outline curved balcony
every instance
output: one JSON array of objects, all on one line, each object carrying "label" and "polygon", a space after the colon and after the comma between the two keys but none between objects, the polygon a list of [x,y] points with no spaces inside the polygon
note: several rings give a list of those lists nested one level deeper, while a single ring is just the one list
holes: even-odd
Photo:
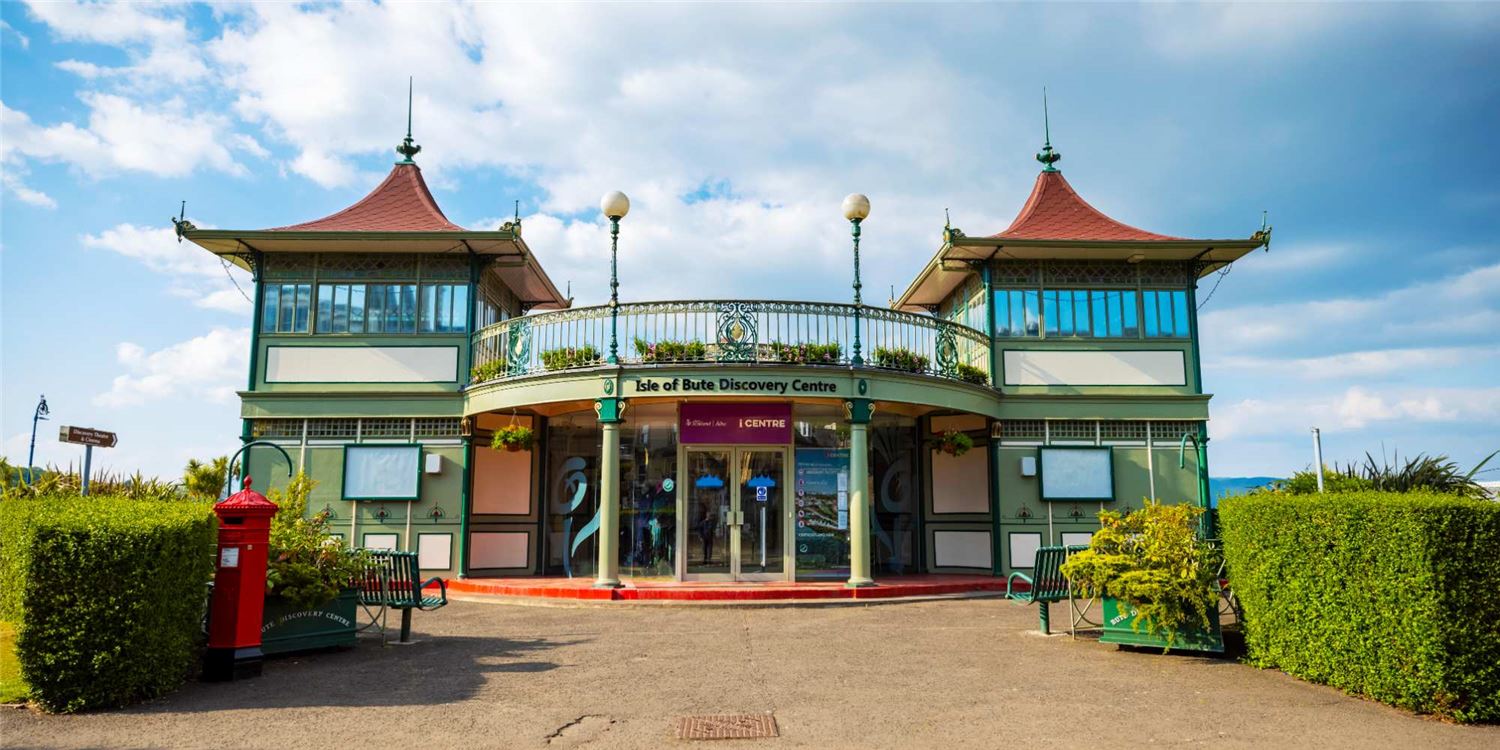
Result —
[{"label": "curved balcony", "polygon": [[[831,303],[772,301],[711,300],[621,304],[618,322],[618,361],[626,366],[695,363],[851,367],[855,326],[859,326],[864,367],[924,374],[983,385],[988,383],[990,343],[983,332],[933,317],[887,309]],[[472,384],[543,374],[602,366],[609,353],[611,311],[607,305],[569,309],[514,318],[479,329],[472,337]]]}]

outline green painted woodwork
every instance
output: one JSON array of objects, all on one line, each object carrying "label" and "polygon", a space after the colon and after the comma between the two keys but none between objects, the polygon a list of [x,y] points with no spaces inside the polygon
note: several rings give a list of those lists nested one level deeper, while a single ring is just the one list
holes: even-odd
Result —
[{"label": "green painted woodwork", "polygon": [[1122,394],[1111,396],[1008,396],[1000,398],[997,418],[1008,420],[1031,420],[1054,419],[1077,420],[1172,420],[1199,421],[1208,419],[1209,395],[1165,396],[1127,395]]},{"label": "green painted woodwork", "polygon": [[318,607],[306,609],[294,607],[277,598],[267,598],[264,607],[261,650],[266,655],[296,653],[336,647],[353,647],[356,642],[356,591],[349,588],[333,600]]},{"label": "green painted woodwork", "polygon": [[464,415],[464,400],[461,395],[447,392],[416,394],[405,392],[391,393],[380,389],[357,394],[335,395],[314,392],[263,394],[241,393],[241,415],[245,418],[305,418],[400,417],[455,417]]},{"label": "green painted woodwork", "polygon": [[[1142,630],[1138,632],[1131,626],[1137,612],[1132,605],[1111,597],[1103,597],[1102,602],[1103,631],[1099,642],[1123,645],[1167,649],[1169,645],[1165,637]],[[1196,628],[1176,633],[1176,642],[1169,644],[1172,650],[1198,651],[1221,654],[1224,650],[1221,628],[1217,618],[1212,617],[1209,629]]]},{"label": "green painted woodwork", "polygon": [[[371,392],[457,392],[468,379],[469,365],[469,350],[468,337],[461,334],[414,333],[369,335],[345,334],[312,335],[302,334],[261,334],[255,344],[253,357],[254,361],[261,363],[253,373],[254,380],[250,390],[260,393],[298,392],[327,394]],[[454,381],[426,383],[354,383],[266,382],[264,368],[268,348],[274,347],[455,347],[458,352]]]}]

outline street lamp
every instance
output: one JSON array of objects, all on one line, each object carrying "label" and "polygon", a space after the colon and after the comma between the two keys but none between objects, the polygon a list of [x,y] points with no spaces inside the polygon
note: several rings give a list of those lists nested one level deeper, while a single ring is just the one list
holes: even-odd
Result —
[{"label": "street lamp", "polygon": [[620,191],[612,191],[601,199],[601,210],[611,223],[611,278],[610,282],[611,292],[610,306],[611,316],[611,335],[609,352],[607,363],[613,365],[618,364],[617,348],[618,294],[617,265],[617,246],[620,220],[628,213],[630,205],[628,197]]},{"label": "street lamp", "polygon": [[47,419],[50,414],[50,411],[44,395],[42,395],[36,408],[34,413],[33,428],[26,470],[29,484],[31,475],[31,468],[34,463],[35,441],[37,426],[38,421]]},{"label": "street lamp", "polygon": [[860,329],[861,325],[861,289],[859,259],[860,226],[862,221],[869,215],[870,207],[869,199],[863,194],[854,193],[847,196],[842,203],[843,215],[850,221],[852,229],[854,260],[854,331],[852,365],[858,367],[862,365]]}]

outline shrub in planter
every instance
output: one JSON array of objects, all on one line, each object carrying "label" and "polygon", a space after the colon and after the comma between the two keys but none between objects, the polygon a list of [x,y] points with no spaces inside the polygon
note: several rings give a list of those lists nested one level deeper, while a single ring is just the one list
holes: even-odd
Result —
[{"label": "shrub in planter", "polygon": [[32,700],[46,711],[63,712],[119,706],[165,694],[183,683],[195,663],[215,538],[215,519],[209,502],[139,500],[93,495],[87,498],[64,496],[5,500],[0,515],[0,618],[17,627],[16,653]]},{"label": "shrub in planter", "polygon": [[502,359],[496,359],[474,366],[471,371],[471,382],[476,383],[480,383],[500,377],[504,373],[505,363]]},{"label": "shrub in planter", "polygon": [[706,359],[706,345],[700,341],[690,341],[686,342],[670,341],[649,342],[637,337],[633,342],[641,363],[658,363],[688,361],[702,361]]},{"label": "shrub in planter", "polygon": [[266,591],[268,599],[280,599],[297,608],[312,609],[331,601],[352,584],[366,562],[363,550],[351,548],[328,531],[328,515],[325,511],[306,516],[308,497],[316,483],[305,474],[299,473],[288,484],[284,491],[272,490],[266,497],[279,506],[271,523]]},{"label": "shrub in planter", "polygon": [[520,425],[507,425],[496,430],[492,435],[491,448],[498,450],[502,449],[512,452],[531,449],[534,441],[534,432],[532,428]]},{"label": "shrub in planter", "polygon": [[1224,499],[1219,512],[1230,579],[1244,614],[1243,628],[1250,662],[1415,711],[1435,713],[1459,721],[1500,721],[1500,596],[1500,503],[1468,499],[1437,492],[1401,493],[1367,492],[1314,495],[1260,493]]},{"label": "shrub in planter", "polygon": [[878,347],[874,349],[875,363],[879,367],[918,373],[926,372],[929,364],[929,358],[906,349],[896,348]]},{"label": "shrub in planter", "polygon": [[779,361],[798,364],[837,364],[840,360],[842,352],[840,343],[813,344],[815,343],[787,344],[772,341],[769,345],[772,356]]},{"label": "shrub in planter", "polygon": [[1188,504],[1167,505],[1148,500],[1144,507],[1125,514],[1115,511],[1100,511],[1101,528],[1092,536],[1089,549],[1073,554],[1060,569],[1087,596],[1110,597],[1126,605],[1121,611],[1134,611],[1130,629],[1160,638],[1169,648],[1191,632],[1214,629],[1217,623],[1219,553],[1197,536],[1201,508]]},{"label": "shrub in planter", "polygon": [[598,349],[589,345],[578,347],[567,347],[543,351],[540,356],[542,362],[545,369],[551,371],[588,366],[602,361],[602,357]]},{"label": "shrub in planter", "polygon": [[989,375],[985,370],[965,363],[961,363],[956,366],[956,375],[959,380],[970,383],[981,385],[987,385],[989,382]]},{"label": "shrub in planter", "polygon": [[973,440],[965,433],[955,430],[949,430],[944,432],[938,443],[939,449],[943,452],[955,457],[961,456],[968,452],[973,446]]}]

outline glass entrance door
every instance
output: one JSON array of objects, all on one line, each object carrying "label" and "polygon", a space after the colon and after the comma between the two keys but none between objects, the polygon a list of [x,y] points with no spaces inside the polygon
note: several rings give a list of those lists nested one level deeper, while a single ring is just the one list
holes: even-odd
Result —
[{"label": "glass entrance door", "polygon": [[694,580],[783,580],[787,578],[787,529],[789,522],[785,497],[787,453],[785,448],[733,447],[691,447],[686,449],[687,485],[683,488],[685,536],[679,548],[684,551],[684,578]]}]

